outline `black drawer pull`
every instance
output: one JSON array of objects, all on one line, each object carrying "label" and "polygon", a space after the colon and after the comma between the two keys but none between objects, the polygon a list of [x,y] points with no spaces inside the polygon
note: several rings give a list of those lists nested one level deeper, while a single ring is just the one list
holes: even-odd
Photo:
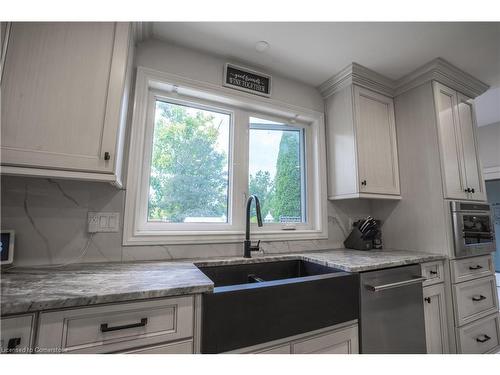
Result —
[{"label": "black drawer pull", "polygon": [[469,266],[469,270],[478,270],[484,268],[480,265],[475,265],[477,266]]},{"label": "black drawer pull", "polygon": [[134,328],[146,326],[148,321],[148,319],[146,318],[142,318],[140,322],[126,325],[116,326],[112,327],[108,327],[108,323],[104,323],[100,325],[101,332],[107,332],[119,330]]},{"label": "black drawer pull", "polygon": [[474,296],[473,295],[472,300],[477,302],[480,301],[487,299],[485,296],[481,295],[478,297]]},{"label": "black drawer pull", "polygon": [[480,337],[476,338],[477,343],[478,342],[483,343],[491,339],[491,337],[489,337],[489,336],[485,334],[485,335],[482,336],[485,338],[478,338]]},{"label": "black drawer pull", "polygon": [[430,304],[431,302],[431,298],[429,297],[425,297],[424,300],[428,303]]},{"label": "black drawer pull", "polygon": [[436,271],[432,271],[431,269],[430,274],[432,275],[436,275],[439,273]]},{"label": "black drawer pull", "polygon": [[21,338],[19,337],[15,337],[17,338],[12,338],[8,340],[7,349],[7,353],[12,353],[17,346],[20,345],[21,341]]}]

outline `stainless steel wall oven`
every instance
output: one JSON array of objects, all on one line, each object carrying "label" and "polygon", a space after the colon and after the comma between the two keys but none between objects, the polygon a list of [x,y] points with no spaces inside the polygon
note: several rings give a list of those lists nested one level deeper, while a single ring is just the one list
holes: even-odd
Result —
[{"label": "stainless steel wall oven", "polygon": [[494,227],[490,207],[488,203],[477,203],[454,201],[450,201],[450,207],[453,227],[454,247],[454,254],[456,258],[492,253],[495,249],[495,244]]}]

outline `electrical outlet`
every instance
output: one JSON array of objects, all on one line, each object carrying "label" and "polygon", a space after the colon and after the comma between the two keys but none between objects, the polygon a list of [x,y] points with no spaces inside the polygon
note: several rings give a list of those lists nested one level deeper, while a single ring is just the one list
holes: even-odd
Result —
[{"label": "electrical outlet", "polygon": [[118,232],[119,228],[119,213],[113,212],[88,212],[88,233],[107,232]]}]

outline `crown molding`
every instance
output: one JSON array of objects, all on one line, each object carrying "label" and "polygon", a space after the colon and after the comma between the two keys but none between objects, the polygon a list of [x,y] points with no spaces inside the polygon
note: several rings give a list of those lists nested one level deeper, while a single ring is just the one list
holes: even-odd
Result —
[{"label": "crown molding", "polygon": [[135,43],[137,44],[152,37],[152,23],[150,22],[133,22],[132,24],[133,30],[133,34]]},{"label": "crown molding", "polygon": [[359,64],[353,62],[343,69],[338,73],[320,85],[318,89],[323,97],[325,98],[331,95],[349,85],[354,84],[367,88],[384,95],[392,97],[394,94],[394,81],[388,78],[383,76],[378,73]]},{"label": "crown molding", "polygon": [[443,59],[438,57],[403,77],[394,81],[378,73],[363,66],[353,62],[338,73],[320,85],[318,89],[324,98],[329,96],[349,85],[354,84],[358,85],[387,96],[394,97],[423,84],[435,80],[472,98],[479,96],[487,90],[489,86],[476,78],[460,69]]},{"label": "crown molding", "polygon": [[396,86],[395,95],[399,95],[413,88],[434,80],[443,84],[472,98],[474,98],[485,92],[490,86],[453,65],[447,61],[441,58],[437,58],[396,81]]}]

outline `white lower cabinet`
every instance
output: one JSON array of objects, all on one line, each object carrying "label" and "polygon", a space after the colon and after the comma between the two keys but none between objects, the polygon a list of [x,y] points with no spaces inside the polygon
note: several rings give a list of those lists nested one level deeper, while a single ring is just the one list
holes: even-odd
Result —
[{"label": "white lower cabinet", "polygon": [[255,354],[291,354],[291,346],[289,343],[284,345],[275,346],[258,351],[252,352]]},{"label": "white lower cabinet", "polygon": [[35,314],[29,314],[25,315],[10,317],[5,317],[1,319],[1,327],[0,331],[1,337],[1,354],[24,354],[31,353],[33,349],[34,328],[35,322]]},{"label": "white lower cabinet", "polygon": [[485,255],[476,257],[459,259],[451,260],[450,264],[451,266],[451,274],[453,283],[459,283],[484,277],[489,276],[493,276],[495,273],[493,260],[491,255]]},{"label": "white lower cabinet", "polygon": [[278,340],[232,351],[229,353],[248,354],[359,354],[358,324],[356,320],[351,322],[337,325],[315,331],[293,336]]},{"label": "white lower cabinet", "polygon": [[455,259],[450,261],[450,267],[452,282],[452,290],[456,344],[458,353],[469,354],[496,353],[500,348],[499,303],[497,293],[497,287],[494,272],[493,259],[491,255],[484,255],[470,258]]},{"label": "white lower cabinet", "polygon": [[453,291],[454,295],[455,315],[459,326],[466,324],[480,318],[498,311],[497,290],[494,276],[489,276],[491,277],[482,278],[461,283],[454,285]]},{"label": "white lower cabinet", "polygon": [[[192,295],[184,297],[155,299],[142,302],[121,303],[40,313],[37,344],[41,352],[62,353],[98,353],[131,352],[182,353],[193,352],[194,318],[194,303]],[[167,346],[167,343],[186,341],[185,343]]]},{"label": "white lower cabinet", "polygon": [[441,283],[423,288],[425,327],[426,335],[427,353],[432,354],[442,354],[449,353],[448,337],[446,304],[445,299],[445,291],[444,284]]},{"label": "white lower cabinet", "polygon": [[332,332],[299,341],[292,343],[292,353],[297,354],[348,354],[359,353],[358,342],[358,329],[356,325],[352,327],[349,327]]},{"label": "white lower cabinet", "polygon": [[500,333],[499,314],[497,313],[464,326],[458,329],[457,334],[457,344],[459,353],[476,354],[488,353],[492,352],[493,353],[497,352],[500,344]]},{"label": "white lower cabinet", "polygon": [[186,341],[175,343],[169,343],[147,347],[129,350],[119,353],[122,354],[193,354],[193,340]]}]

